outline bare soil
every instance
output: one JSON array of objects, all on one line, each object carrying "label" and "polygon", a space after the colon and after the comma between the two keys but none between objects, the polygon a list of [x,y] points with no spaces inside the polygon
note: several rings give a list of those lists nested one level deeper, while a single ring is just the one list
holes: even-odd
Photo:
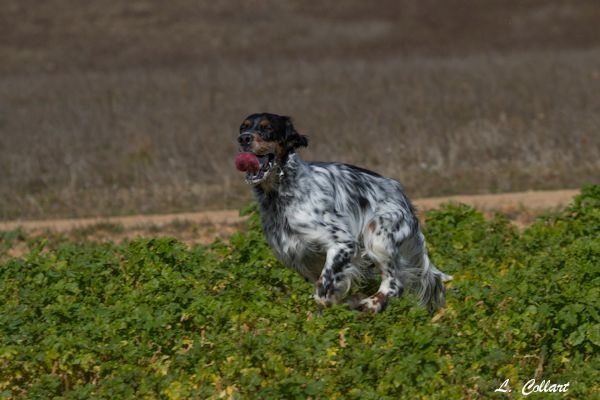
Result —
[{"label": "bare soil", "polygon": [[[129,238],[167,235],[175,237],[189,244],[208,244],[217,239],[227,240],[235,232],[243,227],[245,218],[240,216],[238,210],[222,210],[201,212],[152,215],[141,215],[71,219],[37,220],[19,220],[0,223],[0,231],[8,231],[20,228],[29,235],[61,234],[69,237],[117,241]],[[419,217],[423,219],[426,211],[439,207],[441,204],[451,202],[464,203],[475,207],[488,216],[498,213],[505,215],[519,227],[528,225],[540,214],[566,206],[578,192],[577,190],[558,190],[556,191],[534,191],[498,194],[472,195],[461,195],[445,197],[423,198],[414,200],[414,205],[418,208]]]}]

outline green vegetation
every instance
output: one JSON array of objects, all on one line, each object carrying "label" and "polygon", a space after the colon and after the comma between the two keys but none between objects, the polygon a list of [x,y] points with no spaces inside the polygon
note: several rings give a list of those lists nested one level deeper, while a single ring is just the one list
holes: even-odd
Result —
[{"label": "green vegetation", "polygon": [[[122,244],[44,240],[26,237],[20,232],[4,232],[0,238],[0,398],[122,399],[243,398],[455,399],[470,398],[519,398],[522,385],[531,378],[570,384],[566,398],[591,398],[599,391],[597,372],[600,368],[600,186],[589,186],[563,211],[546,216],[521,233],[501,217],[486,221],[477,211],[462,205],[449,205],[428,214],[426,231],[433,260],[445,271],[453,274],[446,307],[432,317],[410,297],[394,300],[383,314],[364,315],[339,306],[320,311],[310,297],[313,288],[274,260],[259,229],[256,216],[251,217],[248,229],[234,236],[229,244],[220,242],[190,249],[172,238],[137,239]],[[25,242],[28,250],[20,257],[9,256],[10,249]],[[506,379],[510,379],[513,393],[493,392]]]}]

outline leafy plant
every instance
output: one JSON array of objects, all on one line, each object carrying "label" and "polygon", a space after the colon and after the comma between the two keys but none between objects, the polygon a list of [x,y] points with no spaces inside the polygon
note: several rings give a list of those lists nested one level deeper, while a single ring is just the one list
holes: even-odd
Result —
[{"label": "leafy plant", "polygon": [[[494,392],[506,378],[516,389],[532,378],[570,384],[566,398],[591,398],[598,390],[600,331],[600,186],[589,186],[563,211],[545,216],[521,233],[500,216],[489,221],[471,207],[451,204],[428,213],[426,231],[432,260],[455,278],[448,285],[447,306],[431,316],[410,297],[393,300],[385,312],[378,315],[361,314],[339,306],[320,310],[311,299],[312,287],[295,273],[282,267],[273,257],[263,237],[254,205],[244,211],[251,214],[247,229],[233,236],[230,243],[216,242],[212,246],[188,248],[173,238],[136,239],[120,245],[110,243],[28,240],[29,249],[23,256],[8,258],[0,263],[0,398],[112,399],[119,398],[289,398],[412,399],[511,398],[518,394]],[[23,233],[5,233],[3,243],[10,247]]]}]

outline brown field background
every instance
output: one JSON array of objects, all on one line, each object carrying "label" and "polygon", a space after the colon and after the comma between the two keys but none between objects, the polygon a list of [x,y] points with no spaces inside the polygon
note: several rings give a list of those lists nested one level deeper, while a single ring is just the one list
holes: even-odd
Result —
[{"label": "brown field background", "polygon": [[301,156],[310,160],[336,160],[360,165],[401,180],[411,197],[540,189],[576,188],[585,183],[600,183],[600,1],[487,0],[314,2],[295,0],[251,1],[34,1],[2,0],[0,14],[0,219],[63,217],[207,210],[237,207],[251,200],[251,193],[233,167],[238,123],[248,114],[262,110],[293,116],[297,129],[312,140]]}]

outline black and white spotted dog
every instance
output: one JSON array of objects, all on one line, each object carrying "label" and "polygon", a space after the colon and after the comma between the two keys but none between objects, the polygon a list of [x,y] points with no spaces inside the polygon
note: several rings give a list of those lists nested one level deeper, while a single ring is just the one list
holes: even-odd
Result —
[{"label": "black and white spotted dog", "polygon": [[258,201],[264,233],[274,253],[283,264],[294,269],[311,282],[316,283],[315,300],[322,305],[340,303],[348,293],[352,282],[371,276],[378,269],[381,275],[379,290],[371,296],[347,301],[351,306],[361,310],[377,312],[382,311],[391,296],[401,296],[405,288],[416,293],[421,303],[434,310],[444,305],[446,291],[442,282],[452,278],[437,269],[430,261],[414,209],[397,181],[383,177],[373,172],[353,166],[339,163],[305,162],[294,151],[308,144],[308,139],[295,130],[289,117],[266,113],[248,115],[241,125],[238,139],[242,152],[254,153],[258,158],[257,170],[246,172],[246,182],[252,185]]}]

